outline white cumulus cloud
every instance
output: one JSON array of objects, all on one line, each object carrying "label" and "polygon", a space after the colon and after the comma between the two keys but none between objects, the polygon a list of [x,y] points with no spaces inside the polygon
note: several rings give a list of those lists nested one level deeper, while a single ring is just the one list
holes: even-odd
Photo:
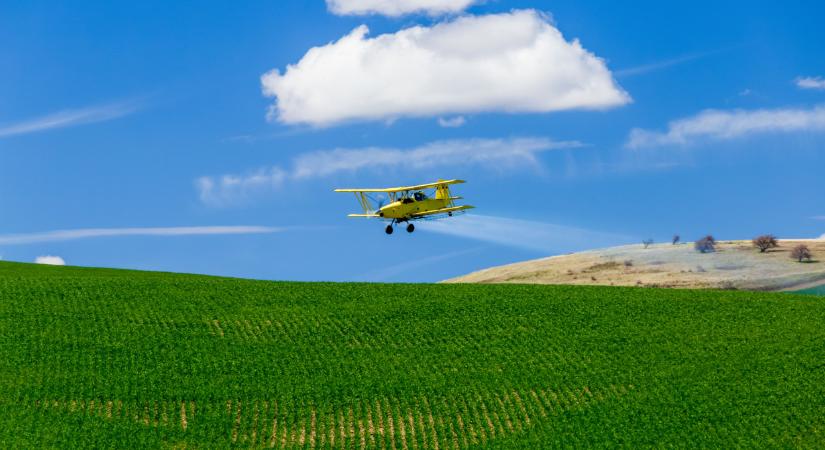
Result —
[{"label": "white cumulus cloud", "polygon": [[387,170],[398,168],[413,170],[428,169],[433,167],[474,165],[497,171],[510,170],[520,167],[538,167],[537,153],[551,150],[579,148],[584,145],[576,141],[555,141],[544,138],[512,138],[508,139],[464,139],[437,141],[409,149],[378,147],[327,150],[307,153],[294,158],[290,168],[272,167],[258,170],[244,175],[230,174],[214,177],[207,176],[198,178],[195,182],[200,198],[204,203],[216,206],[227,205],[243,199],[254,193],[278,188],[286,181],[292,180],[296,181],[330,176],[342,172],[355,172],[361,170]]},{"label": "white cumulus cloud", "polygon": [[806,89],[825,90],[825,80],[821,77],[798,77],[795,81],[797,86],[802,89]]},{"label": "white cumulus cloud", "polygon": [[629,103],[630,96],[617,85],[603,60],[583,48],[578,40],[568,41],[539,11],[520,10],[508,13],[480,16],[465,16],[431,26],[415,26],[393,33],[369,38],[367,26],[361,26],[335,42],[310,49],[299,62],[288,66],[284,72],[276,69],[264,74],[261,79],[264,95],[276,98],[267,116],[282,123],[327,126],[346,121],[392,120],[401,117],[424,117],[486,112],[532,113],[577,109],[605,109]]},{"label": "white cumulus cloud", "polygon": [[726,140],[756,134],[810,131],[825,131],[825,104],[811,108],[790,108],[743,110],[705,110],[694,116],[680,119],[670,122],[666,131],[654,131],[636,128],[631,131],[625,147],[633,149],[664,146],[687,145],[703,139]]},{"label": "white cumulus cloud", "polygon": [[393,17],[415,13],[425,13],[431,15],[437,15],[461,12],[479,0],[326,0],[328,8],[332,13],[340,15],[355,15],[378,14]]},{"label": "white cumulus cloud", "polygon": [[47,256],[37,256],[34,262],[37,264],[53,265],[64,266],[66,263],[62,257],[58,256],[47,255]]}]

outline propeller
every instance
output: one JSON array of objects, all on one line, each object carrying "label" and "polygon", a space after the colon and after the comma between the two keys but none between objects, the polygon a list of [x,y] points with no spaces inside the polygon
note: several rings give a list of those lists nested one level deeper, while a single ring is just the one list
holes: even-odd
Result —
[{"label": "propeller", "polygon": [[380,210],[386,203],[388,199],[386,199],[388,198],[383,196],[377,199],[372,196],[368,196],[368,197],[371,201],[376,203],[377,207],[375,210],[376,211]]}]

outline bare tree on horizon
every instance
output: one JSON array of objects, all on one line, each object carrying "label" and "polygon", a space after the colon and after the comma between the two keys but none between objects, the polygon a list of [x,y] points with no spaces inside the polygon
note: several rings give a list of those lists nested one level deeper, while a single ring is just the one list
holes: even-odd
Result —
[{"label": "bare tree on horizon", "polygon": [[765,253],[768,249],[772,248],[779,247],[778,239],[773,235],[767,234],[765,235],[761,235],[753,238],[752,242],[755,247],[759,248],[760,253]]},{"label": "bare tree on horizon", "polygon": [[812,258],[812,254],[808,246],[804,244],[800,244],[793,249],[790,255],[790,257],[797,260],[801,263],[804,259],[810,262]]},{"label": "bare tree on horizon", "polygon": [[715,251],[716,241],[712,235],[708,235],[698,240],[693,244],[696,250],[702,253],[709,253]]}]

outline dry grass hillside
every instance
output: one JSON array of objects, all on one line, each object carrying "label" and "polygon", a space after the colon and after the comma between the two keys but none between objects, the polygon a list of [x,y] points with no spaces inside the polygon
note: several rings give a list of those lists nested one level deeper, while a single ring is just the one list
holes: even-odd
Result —
[{"label": "dry grass hillside", "polygon": [[[658,244],[645,248],[641,244],[608,248],[546,258],[490,268],[445,281],[449,283],[509,283],[642,286],[678,288],[705,288],[767,290],[790,290],[801,289],[825,283],[825,240],[781,240],[779,247],[761,253],[748,241],[721,241],[714,253],[698,253],[690,242],[676,245]],[[807,245],[813,253],[813,261],[800,263],[790,258],[791,249],[800,244]]]}]

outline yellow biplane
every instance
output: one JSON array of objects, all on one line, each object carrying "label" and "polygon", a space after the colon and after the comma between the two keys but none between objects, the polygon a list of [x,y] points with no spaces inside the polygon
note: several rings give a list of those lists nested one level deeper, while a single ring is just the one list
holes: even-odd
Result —
[{"label": "yellow biplane", "polygon": [[[349,217],[375,218],[391,221],[385,230],[387,234],[392,234],[394,225],[402,223],[408,223],[406,229],[410,234],[416,229],[411,222],[417,220],[452,216],[474,207],[467,205],[456,205],[454,201],[462,198],[451,196],[449,185],[464,183],[464,180],[440,180],[433,183],[419,185],[380,189],[335,189],[335,192],[347,192],[354,193],[364,212],[363,214],[349,214]],[[376,200],[376,196],[382,196]]]}]

